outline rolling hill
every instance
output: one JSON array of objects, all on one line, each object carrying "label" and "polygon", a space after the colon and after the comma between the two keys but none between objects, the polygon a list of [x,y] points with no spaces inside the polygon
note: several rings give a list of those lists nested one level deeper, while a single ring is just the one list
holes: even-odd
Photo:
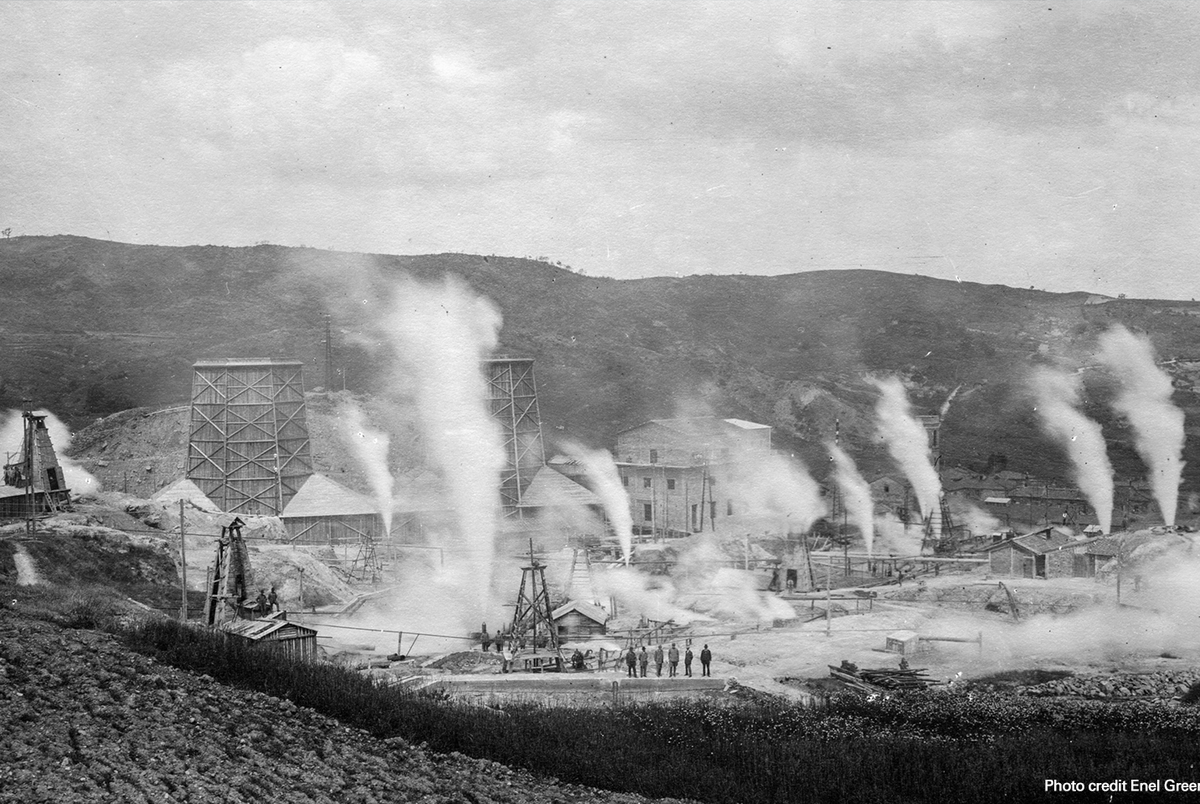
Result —
[{"label": "rolling hill", "polygon": [[[871,373],[896,373],[907,381],[915,404],[935,409],[960,386],[944,425],[944,461],[982,470],[991,455],[1004,454],[1009,468],[1049,477],[1066,475],[1065,459],[1038,430],[1026,390],[1029,367],[1040,362],[1087,367],[1098,334],[1114,322],[1150,334],[1161,358],[1176,358],[1177,401],[1187,412],[1190,432],[1195,430],[1200,407],[1191,389],[1200,379],[1200,303],[1097,298],[870,271],[817,271],[774,277],[736,275],[626,280],[587,277],[548,263],[525,259],[455,254],[412,256],[366,255],[264,245],[244,248],[144,246],[57,235],[0,240],[0,276],[6,301],[0,320],[0,406],[16,407],[27,397],[78,427],[123,408],[186,403],[193,361],[204,357],[285,356],[303,359],[309,388],[324,383],[324,314],[330,314],[334,331],[334,383],[368,395],[393,380],[370,320],[387,310],[397,278],[406,275],[428,282],[451,273],[494,302],[505,318],[498,353],[535,358],[545,432],[550,443],[567,437],[610,446],[617,431],[650,418],[710,412],[772,424],[780,447],[794,449],[823,474],[821,443],[841,420],[843,438],[869,472],[886,466],[871,420],[875,391],[863,378]],[[1103,422],[1118,473],[1132,478],[1143,473],[1126,430],[1105,405],[1112,385],[1102,372],[1085,368],[1088,413]],[[1188,481],[1194,488],[1200,463],[1191,447]]]}]

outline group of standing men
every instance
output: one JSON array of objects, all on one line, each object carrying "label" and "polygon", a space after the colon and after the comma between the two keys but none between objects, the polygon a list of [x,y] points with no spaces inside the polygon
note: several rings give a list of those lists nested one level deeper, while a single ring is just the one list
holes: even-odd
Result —
[{"label": "group of standing men", "polygon": [[[665,655],[661,644],[656,646],[652,656],[656,669],[656,676],[661,678],[665,659],[668,666],[669,677],[676,677],[680,654],[676,644],[672,643]],[[628,677],[640,677],[646,677],[651,657],[644,645],[638,653],[631,645],[625,655]],[[711,676],[710,667],[712,653],[706,643],[699,655],[702,668],[702,676]],[[691,677],[694,654],[689,643],[683,655],[685,677]]]}]

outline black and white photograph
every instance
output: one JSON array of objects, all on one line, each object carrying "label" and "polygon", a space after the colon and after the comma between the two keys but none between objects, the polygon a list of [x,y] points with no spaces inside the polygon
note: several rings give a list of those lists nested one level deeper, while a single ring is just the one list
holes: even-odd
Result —
[{"label": "black and white photograph", "polygon": [[0,0],[0,802],[743,804],[1200,801],[1200,3],[1178,0],[420,0]]}]

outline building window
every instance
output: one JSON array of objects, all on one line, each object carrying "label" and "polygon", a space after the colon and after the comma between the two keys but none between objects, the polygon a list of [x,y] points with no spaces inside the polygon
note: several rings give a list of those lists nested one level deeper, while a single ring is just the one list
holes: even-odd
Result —
[{"label": "building window", "polygon": [[890,493],[890,488],[888,484],[884,484],[883,489],[883,490],[885,494]]},{"label": "building window", "polygon": [[727,501],[727,516],[733,516],[733,510],[732,501]]},{"label": "building window", "polygon": [[691,517],[691,527],[694,533],[699,531],[698,520],[698,504],[692,504],[690,509]]},{"label": "building window", "polygon": [[653,517],[652,505],[649,503],[643,503],[643,515],[644,521],[648,522],[652,521]]},{"label": "building window", "polygon": [[676,486],[676,480],[673,478],[667,478],[667,490],[675,490]]},{"label": "building window", "polygon": [[643,488],[651,488],[652,484],[652,481],[650,477],[643,477]]},{"label": "building window", "polygon": [[650,454],[649,461],[652,464],[658,464],[658,449],[650,449],[649,454]]},{"label": "building window", "polygon": [[710,517],[711,521],[715,522],[717,509],[717,501],[710,501]]},{"label": "building window", "polygon": [[621,478],[622,484],[625,488],[629,486],[629,477],[627,476],[622,476]]}]

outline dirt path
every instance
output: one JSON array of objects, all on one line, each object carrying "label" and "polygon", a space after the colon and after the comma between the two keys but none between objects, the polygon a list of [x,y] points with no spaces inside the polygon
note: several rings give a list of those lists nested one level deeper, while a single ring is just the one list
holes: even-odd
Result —
[{"label": "dirt path", "polygon": [[17,584],[22,586],[35,585],[43,582],[41,577],[32,558],[28,553],[23,544],[17,543],[14,547],[13,559],[17,570]]}]

